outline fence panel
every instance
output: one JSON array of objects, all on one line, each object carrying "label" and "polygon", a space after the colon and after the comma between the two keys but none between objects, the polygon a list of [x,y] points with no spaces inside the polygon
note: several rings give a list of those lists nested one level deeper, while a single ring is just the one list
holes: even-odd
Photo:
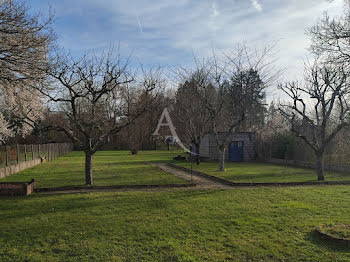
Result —
[{"label": "fence panel", "polygon": [[73,144],[69,143],[52,143],[50,144],[26,145],[0,145],[0,168],[21,163],[22,162],[29,161],[38,158],[46,158],[47,161],[51,161],[72,151],[73,149]]}]

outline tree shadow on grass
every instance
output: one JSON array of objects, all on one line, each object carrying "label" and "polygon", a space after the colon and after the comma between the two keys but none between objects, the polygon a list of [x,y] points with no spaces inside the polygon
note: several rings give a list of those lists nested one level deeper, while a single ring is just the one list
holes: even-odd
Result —
[{"label": "tree shadow on grass", "polygon": [[95,164],[98,166],[104,166],[104,165],[108,166],[112,166],[116,165],[114,166],[130,165],[136,165],[134,164],[141,165],[146,165],[148,164],[144,162],[146,161],[134,161],[124,162],[126,161],[120,162],[110,162],[108,163],[95,161],[97,162]]},{"label": "tree shadow on grass", "polygon": [[346,246],[339,243],[333,242],[329,240],[322,238],[316,231],[316,229],[307,233],[304,239],[322,248],[323,249],[327,249],[328,251],[344,253],[349,253],[350,255],[350,247],[346,247]]},{"label": "tree shadow on grass", "polygon": [[255,183],[269,182],[273,183],[273,182],[277,183],[294,182],[317,182],[317,179],[310,176],[310,179],[305,179],[305,177],[302,177],[303,174],[298,177],[299,176],[293,175],[282,175],[278,174],[278,175],[270,173],[262,173],[258,174],[253,174],[233,175],[221,176],[224,178],[234,182],[257,182]]}]

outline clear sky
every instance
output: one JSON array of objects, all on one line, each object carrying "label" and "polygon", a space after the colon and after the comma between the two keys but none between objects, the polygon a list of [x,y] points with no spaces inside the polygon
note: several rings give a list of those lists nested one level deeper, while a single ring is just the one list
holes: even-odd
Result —
[{"label": "clear sky", "polygon": [[50,4],[55,12],[54,28],[58,35],[59,44],[70,51],[74,55],[78,56],[88,50],[105,48],[112,44],[121,46],[121,52],[125,55],[131,54],[145,64],[157,64],[170,67],[178,65],[189,65],[192,61],[193,53],[200,57],[209,55],[212,48],[226,50],[238,43],[245,42],[250,46],[258,47],[278,41],[277,49],[279,58],[278,67],[287,68],[284,78],[288,80],[301,77],[302,67],[302,60],[306,58],[309,42],[304,30],[316,22],[317,18],[326,10],[335,15],[341,12],[342,0],[329,1],[325,0],[193,0],[154,0],[150,1],[142,0],[29,0],[32,10],[46,13]]}]

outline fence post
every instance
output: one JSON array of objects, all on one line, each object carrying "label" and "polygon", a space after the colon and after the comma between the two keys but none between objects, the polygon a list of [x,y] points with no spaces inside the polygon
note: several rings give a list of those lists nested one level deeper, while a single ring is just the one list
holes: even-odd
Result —
[{"label": "fence post", "polygon": [[6,154],[6,165],[7,167],[9,163],[7,162],[9,162],[8,159],[9,161],[8,156],[8,148],[9,147],[5,146]]},{"label": "fence post", "polygon": [[34,147],[32,143],[31,148],[32,156],[32,160],[34,160]]},{"label": "fence post", "polygon": [[19,164],[19,146],[17,143],[16,147],[17,159],[17,164]]}]

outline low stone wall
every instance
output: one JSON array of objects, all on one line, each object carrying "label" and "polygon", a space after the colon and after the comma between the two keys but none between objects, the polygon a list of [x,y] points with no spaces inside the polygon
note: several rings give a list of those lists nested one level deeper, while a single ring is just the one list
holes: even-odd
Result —
[{"label": "low stone wall", "polygon": [[9,167],[0,168],[0,179],[8,176],[12,174],[17,173],[28,168],[30,168],[39,164],[43,161],[42,160],[41,158],[37,158],[37,159],[27,161],[19,163],[19,164],[8,166]]},{"label": "low stone wall", "polygon": [[1,182],[0,185],[0,195],[5,196],[12,196],[27,195],[31,194],[34,190],[34,188],[35,182],[33,178],[31,182]]},{"label": "low stone wall", "polygon": [[[316,167],[315,163],[310,162],[306,162],[294,160],[278,159],[273,158],[264,162],[275,164],[284,165],[295,166],[299,167],[310,168],[315,169]],[[348,173],[350,172],[350,166],[342,166],[328,165],[324,165],[325,170],[341,172]]]}]

